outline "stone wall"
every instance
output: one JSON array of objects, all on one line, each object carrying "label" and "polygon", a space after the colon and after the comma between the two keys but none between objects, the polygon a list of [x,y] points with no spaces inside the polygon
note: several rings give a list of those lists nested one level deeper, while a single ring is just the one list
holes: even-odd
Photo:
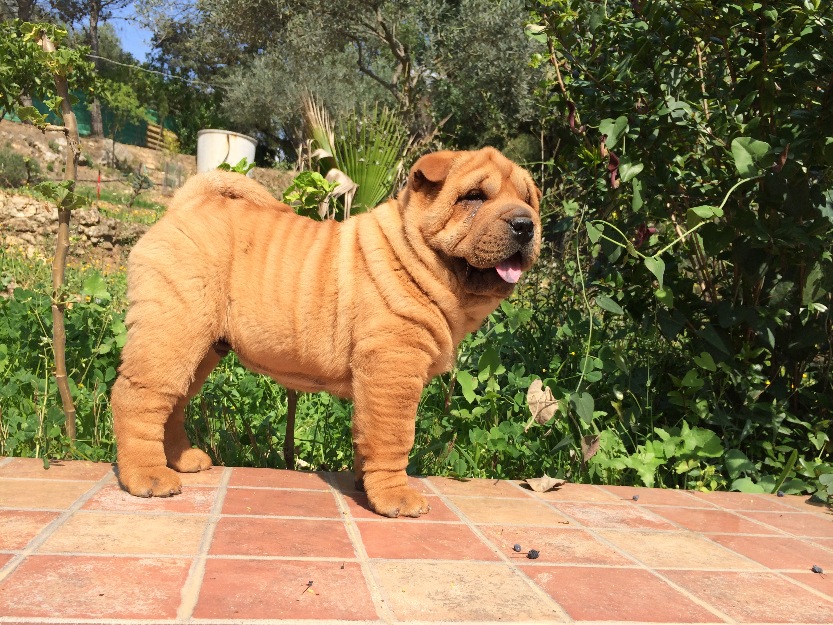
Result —
[{"label": "stone wall", "polygon": [[[22,245],[38,247],[53,246],[57,230],[57,209],[52,203],[25,196],[10,194],[0,191],[0,242],[4,245]],[[145,225],[123,222],[117,219],[103,215],[95,208],[73,210],[70,225],[71,244],[96,247],[106,250],[112,250],[117,247],[132,245],[149,227]]]}]

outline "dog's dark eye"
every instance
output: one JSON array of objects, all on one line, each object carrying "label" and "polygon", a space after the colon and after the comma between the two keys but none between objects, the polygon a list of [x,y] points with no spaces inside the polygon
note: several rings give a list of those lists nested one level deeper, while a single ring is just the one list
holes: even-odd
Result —
[{"label": "dog's dark eye", "polygon": [[468,192],[464,195],[459,198],[459,202],[485,202],[487,198],[484,192],[479,189],[476,189]]}]

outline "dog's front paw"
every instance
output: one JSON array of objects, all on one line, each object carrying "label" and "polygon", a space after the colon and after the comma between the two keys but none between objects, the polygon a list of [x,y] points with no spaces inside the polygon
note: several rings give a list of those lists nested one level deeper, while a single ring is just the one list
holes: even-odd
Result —
[{"label": "dog's front paw", "polygon": [[426,498],[416,490],[408,486],[401,486],[382,490],[366,490],[370,506],[375,512],[381,515],[394,518],[400,516],[417,517],[430,511],[430,506]]},{"label": "dog's front paw", "polygon": [[162,467],[145,467],[119,472],[119,480],[123,488],[132,495],[143,497],[167,497],[181,493],[181,480],[178,473],[167,467]]},{"label": "dog's front paw", "polygon": [[210,456],[201,450],[194,448],[190,448],[185,450],[176,457],[172,457],[172,454],[166,452],[168,459],[168,466],[181,473],[193,473],[202,471],[212,468],[212,462]]}]

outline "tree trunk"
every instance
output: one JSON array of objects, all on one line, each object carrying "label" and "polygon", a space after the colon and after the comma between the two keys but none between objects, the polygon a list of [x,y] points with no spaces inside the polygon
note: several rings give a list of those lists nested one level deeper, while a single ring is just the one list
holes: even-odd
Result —
[{"label": "tree trunk", "polygon": [[298,394],[296,390],[287,389],[287,421],[283,449],[286,468],[291,470],[295,470],[294,433]]},{"label": "tree trunk", "polygon": [[[58,209],[59,226],[58,230],[55,255],[52,267],[52,292],[53,350],[55,361],[55,375],[66,420],[66,434],[73,442],[76,437],[76,413],[68,382],[65,352],[66,334],[64,320],[65,298],[64,287],[66,263],[69,246],[69,230],[71,210],[59,204]],[[64,180],[71,182],[70,191],[74,190],[77,173],[77,166],[80,155],[80,145],[77,122],[71,107],[66,77],[56,73],[54,79],[57,94],[61,99],[61,110],[68,146],[66,158]],[[52,41],[44,36],[41,41],[41,46],[46,52],[54,53],[56,49]]]},{"label": "tree trunk", "polygon": [[[100,46],[99,45],[98,25],[100,14],[100,2],[92,1],[90,5],[89,27],[90,35],[91,51],[94,56],[93,61],[97,74],[100,68],[99,58],[98,60]],[[99,100],[94,97],[90,105],[91,123],[91,136],[98,138],[102,138],[104,134],[103,122],[101,108]]]},{"label": "tree trunk", "polygon": [[19,0],[17,4],[17,17],[22,21],[31,22],[34,15],[36,4],[35,0]]}]

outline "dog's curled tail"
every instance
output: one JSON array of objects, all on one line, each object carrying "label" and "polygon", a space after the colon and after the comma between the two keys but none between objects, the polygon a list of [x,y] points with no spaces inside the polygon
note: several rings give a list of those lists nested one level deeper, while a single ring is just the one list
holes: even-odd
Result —
[{"label": "dog's curled tail", "polygon": [[292,208],[274,198],[263,185],[248,177],[238,173],[219,170],[214,170],[193,176],[177,191],[170,205],[172,209],[194,203],[196,201],[201,202],[212,196],[219,196],[234,200],[243,200],[260,207],[292,212]]}]

